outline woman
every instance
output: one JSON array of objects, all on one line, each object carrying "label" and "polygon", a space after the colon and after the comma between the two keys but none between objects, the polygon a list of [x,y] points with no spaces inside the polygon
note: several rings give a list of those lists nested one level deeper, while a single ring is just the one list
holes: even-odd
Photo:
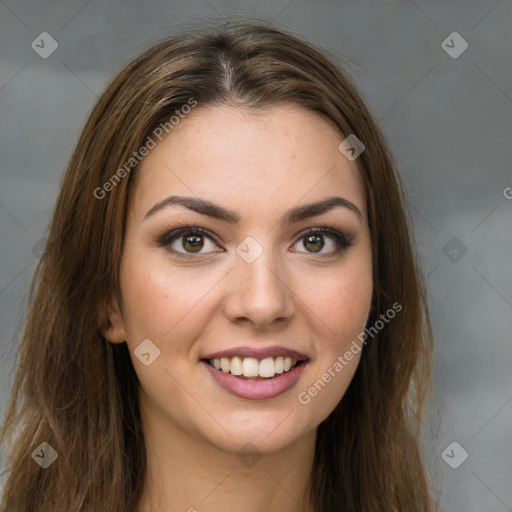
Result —
[{"label": "woman", "polygon": [[429,386],[432,335],[397,178],[387,148],[367,108],[344,74],[316,49],[293,36],[269,27],[231,22],[216,28],[169,38],[135,58],[110,83],[89,116],[65,174],[44,251],[35,275],[13,393],[1,436],[10,445],[2,511],[218,511],[430,511],[432,507],[420,454],[419,426]]}]

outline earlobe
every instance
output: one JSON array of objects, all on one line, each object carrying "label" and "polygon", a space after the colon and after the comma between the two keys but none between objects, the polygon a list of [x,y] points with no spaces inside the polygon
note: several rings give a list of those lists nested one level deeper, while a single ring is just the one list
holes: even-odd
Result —
[{"label": "earlobe", "polygon": [[122,343],[126,341],[126,332],[124,326],[124,322],[122,314],[117,300],[113,298],[110,303],[109,322],[109,326],[103,329],[102,332],[103,336],[110,342],[115,344]]},{"label": "earlobe", "polygon": [[126,341],[125,336],[121,334],[119,330],[112,326],[108,328],[103,330],[103,334],[106,339],[111,343],[116,344],[122,343]]}]

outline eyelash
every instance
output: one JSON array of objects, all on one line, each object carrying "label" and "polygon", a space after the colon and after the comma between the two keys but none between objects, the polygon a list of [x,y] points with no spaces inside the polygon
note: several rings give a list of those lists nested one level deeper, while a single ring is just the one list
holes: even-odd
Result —
[{"label": "eyelash", "polygon": [[[312,234],[316,234],[327,235],[331,237],[336,245],[336,249],[328,253],[319,253],[320,257],[330,256],[339,254],[346,250],[353,245],[352,238],[334,229],[324,226],[314,228],[309,228],[300,233],[296,243],[301,240]],[[160,237],[157,242],[160,247],[165,247],[169,246],[176,240],[186,235],[202,235],[212,240],[215,244],[219,245],[215,237],[207,230],[196,225],[192,226],[186,224],[185,227],[176,229],[169,232]],[[171,249],[173,253],[179,257],[190,258],[195,258],[206,254],[198,253],[184,253]],[[314,255],[314,252],[309,252],[308,254]]]}]

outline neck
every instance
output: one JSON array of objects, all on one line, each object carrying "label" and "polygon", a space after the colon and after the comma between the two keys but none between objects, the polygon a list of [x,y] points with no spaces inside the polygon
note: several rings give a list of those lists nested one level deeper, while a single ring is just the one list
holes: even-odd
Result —
[{"label": "neck", "polygon": [[240,512],[267,512],[274,509],[283,512],[313,512],[309,505],[310,478],[313,464],[316,428],[277,452],[246,457],[238,456],[236,452],[225,452],[207,441],[175,427],[168,421],[158,421],[150,415],[145,417],[141,408],[147,455],[147,471],[144,491],[136,512],[163,512],[176,511],[199,512],[205,510],[209,512],[219,512],[227,510],[236,510]]}]

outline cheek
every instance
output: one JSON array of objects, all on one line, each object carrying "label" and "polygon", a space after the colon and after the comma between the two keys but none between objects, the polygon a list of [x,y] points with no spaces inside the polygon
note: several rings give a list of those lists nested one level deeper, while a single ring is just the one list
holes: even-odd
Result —
[{"label": "cheek", "polygon": [[333,276],[328,280],[317,282],[317,293],[305,304],[314,314],[309,317],[315,319],[313,329],[316,334],[316,345],[317,359],[311,370],[315,369],[300,390],[298,398],[300,404],[309,406],[312,418],[323,420],[328,416],[345,393],[353,377],[361,357],[361,342],[358,338],[364,330],[371,305],[373,287],[371,272],[371,266],[362,264]]},{"label": "cheek", "polygon": [[337,328],[343,333],[346,328],[353,337],[355,328],[357,330],[357,334],[364,329],[368,316],[371,304],[373,288],[371,276],[371,272],[360,272],[356,271],[347,275],[335,290],[332,298],[331,317]]},{"label": "cheek", "polygon": [[351,342],[364,329],[368,316],[371,304],[373,288],[372,283],[371,268],[364,267],[342,272],[337,276],[331,276],[323,282],[317,283],[318,294],[309,298],[307,305],[315,314],[319,321],[319,327],[322,333],[323,349],[327,350],[340,349],[346,344]]},{"label": "cheek", "polygon": [[[185,270],[178,266],[172,266],[160,258],[149,258],[135,253],[126,256],[121,269],[121,276],[123,300],[125,307],[124,316],[132,344],[145,338],[156,340],[162,345],[168,340],[182,339],[184,329],[188,332],[188,338],[193,339],[194,326],[200,326],[200,317],[204,317],[208,293],[219,279],[218,275],[213,272],[209,274]],[[180,350],[180,346],[176,343],[175,350]]]}]

